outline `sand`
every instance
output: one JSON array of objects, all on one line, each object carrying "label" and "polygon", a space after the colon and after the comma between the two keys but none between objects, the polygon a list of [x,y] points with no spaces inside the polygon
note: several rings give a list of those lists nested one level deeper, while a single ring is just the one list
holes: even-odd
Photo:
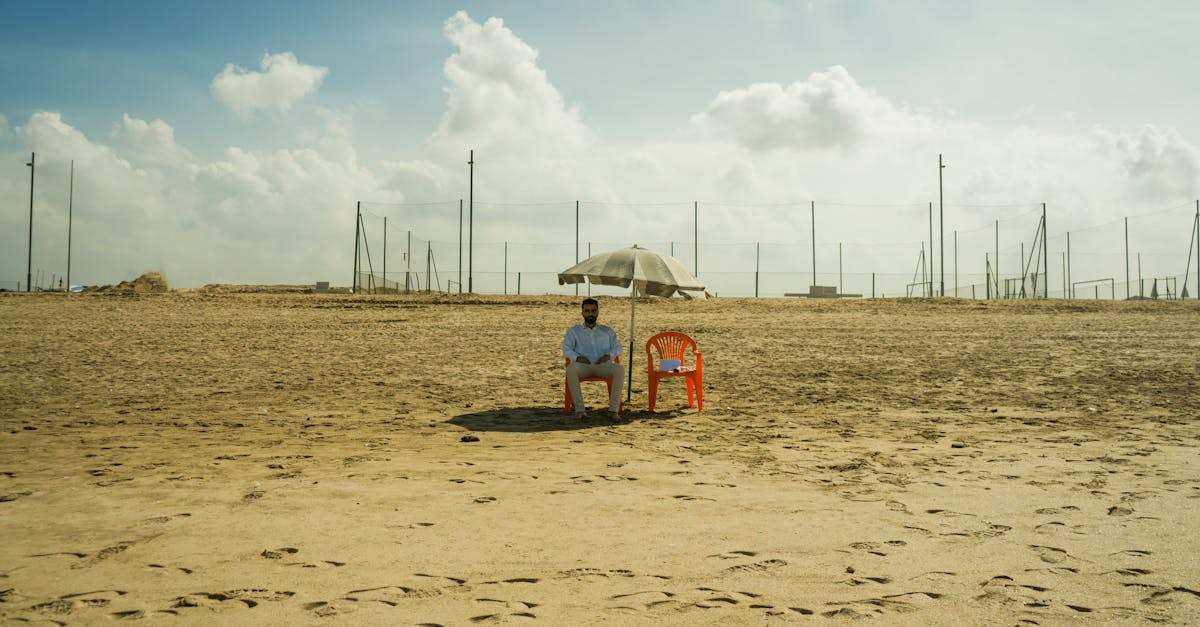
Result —
[{"label": "sand", "polygon": [[[631,410],[618,422],[606,417],[601,383],[583,384],[591,412],[583,421],[562,414],[561,335],[579,319],[577,298],[315,295],[212,288],[161,293],[0,294],[0,621],[88,625],[123,618],[155,624],[462,624],[537,620],[549,624],[748,624],[836,622],[865,617],[892,624],[1200,623],[1200,392],[1200,306],[1193,302],[814,301],[791,299],[640,300]],[[659,329],[689,332],[705,354],[705,411],[687,408],[682,379],[664,382],[655,414],[647,411],[644,340]],[[600,317],[628,341],[628,299],[602,298]]]}]

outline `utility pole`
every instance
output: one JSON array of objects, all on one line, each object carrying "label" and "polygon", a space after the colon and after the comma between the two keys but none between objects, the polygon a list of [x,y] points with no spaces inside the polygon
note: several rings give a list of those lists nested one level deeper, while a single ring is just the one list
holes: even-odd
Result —
[{"label": "utility pole", "polygon": [[927,290],[927,295],[930,297],[936,296],[936,292],[933,286],[933,278],[935,263],[933,229],[932,206],[932,202],[928,202],[928,209],[929,237],[929,270],[928,281],[925,286]]},{"label": "utility pole", "polygon": [[818,285],[817,281],[816,258],[816,246],[815,223],[815,200],[810,201],[811,226],[812,236],[812,264],[813,280],[812,285],[814,288]]},{"label": "utility pole", "polygon": [[463,201],[460,197],[459,208],[459,221],[458,244],[458,291],[460,295],[463,289],[462,282],[462,236],[463,214]]},{"label": "utility pole", "polygon": [[356,218],[355,222],[356,230],[353,269],[353,276],[351,288],[351,293],[356,295],[359,277],[359,264],[360,260],[359,247],[360,243],[361,207],[361,201],[356,201]]},{"label": "utility pole", "polygon": [[940,278],[940,295],[945,297],[944,255],[944,225],[943,184],[942,170],[946,167],[942,162],[942,155],[939,154],[939,235],[939,243],[940,249],[939,256]]},{"label": "utility pole", "polygon": [[73,216],[73,160],[71,160],[70,165],[69,192],[69,210],[68,233],[67,264],[66,287],[68,294],[71,289],[71,283],[70,279],[71,271],[71,244]]},{"label": "utility pole", "polygon": [[[575,203],[575,264],[578,265],[579,261],[579,208],[580,204],[578,200]],[[575,295],[579,295],[579,285],[575,283]]]},{"label": "utility pole", "polygon": [[28,256],[27,257],[27,273],[26,292],[32,291],[32,274],[31,270],[32,248],[33,218],[35,170],[35,153],[31,152],[31,160],[27,164],[31,169],[29,225]]},{"label": "utility pole", "polygon": [[1042,242],[1043,246],[1043,265],[1044,269],[1043,292],[1043,298],[1048,298],[1048,279],[1049,275],[1048,256],[1048,235],[1047,222],[1046,203],[1042,203],[1042,216],[1043,238]]},{"label": "utility pole", "polygon": [[474,163],[473,158],[473,150],[471,150],[469,160],[469,210],[468,243],[468,293],[473,293],[473,167]]},{"label": "utility pole", "polygon": [[[1125,260],[1126,292],[1127,299],[1131,296],[1130,289],[1130,274],[1129,251],[1129,241],[1128,218],[1127,216],[1124,220],[1124,224]],[[1115,289],[1114,291],[1114,300],[1115,298]]]}]

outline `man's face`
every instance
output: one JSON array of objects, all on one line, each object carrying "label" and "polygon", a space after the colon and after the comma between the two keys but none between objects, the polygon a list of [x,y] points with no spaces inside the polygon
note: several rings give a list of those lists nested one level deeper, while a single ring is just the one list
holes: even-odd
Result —
[{"label": "man's face", "polygon": [[585,323],[590,327],[596,323],[598,316],[598,305],[589,303],[582,306],[582,315]]}]

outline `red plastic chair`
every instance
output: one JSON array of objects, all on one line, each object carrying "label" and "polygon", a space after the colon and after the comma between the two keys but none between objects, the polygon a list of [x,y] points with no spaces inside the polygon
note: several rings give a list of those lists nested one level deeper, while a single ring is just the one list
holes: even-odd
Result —
[{"label": "red plastic chair", "polygon": [[[570,413],[574,411],[574,403],[564,374],[564,413]],[[609,397],[611,396],[612,380],[596,376],[580,377],[581,384],[586,381],[602,381],[607,384]],[[624,412],[624,401],[620,401],[619,410]],[[564,366],[570,365],[571,361],[569,358],[564,358],[565,362]],[[612,360],[616,363],[620,363],[620,357],[618,356]]]},{"label": "red plastic chair", "polygon": [[[689,407],[698,406],[698,411],[703,411],[703,389],[702,356],[695,341],[686,334],[678,332],[664,332],[651,337],[646,344],[648,375],[649,410],[653,412],[656,404],[658,384],[661,379],[669,377],[685,377],[686,381]],[[668,371],[659,371],[659,364],[661,359],[673,359],[679,361],[679,367]],[[694,357],[694,367],[687,364],[686,351],[689,347]]]}]

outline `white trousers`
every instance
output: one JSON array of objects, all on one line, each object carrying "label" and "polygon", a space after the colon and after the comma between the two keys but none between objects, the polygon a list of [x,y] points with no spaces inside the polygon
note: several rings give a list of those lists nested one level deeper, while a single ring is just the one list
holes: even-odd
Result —
[{"label": "white trousers", "polygon": [[609,400],[609,412],[615,412],[619,411],[621,395],[623,391],[625,369],[623,365],[612,361],[599,364],[585,364],[574,362],[566,366],[566,376],[569,391],[577,413],[584,411],[585,406],[581,392],[580,379],[585,377],[594,376],[612,380],[613,384]]}]

